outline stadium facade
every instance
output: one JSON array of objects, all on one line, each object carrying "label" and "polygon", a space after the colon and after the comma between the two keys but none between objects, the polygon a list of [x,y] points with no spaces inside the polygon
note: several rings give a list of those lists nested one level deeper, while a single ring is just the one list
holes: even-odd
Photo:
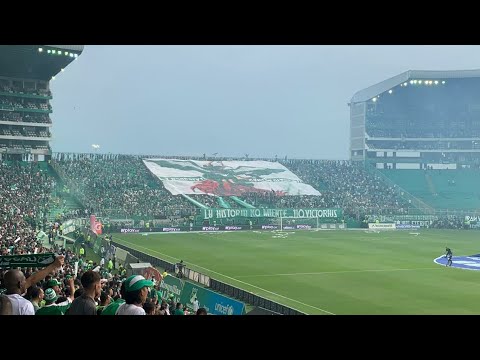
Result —
[{"label": "stadium facade", "polygon": [[430,71],[410,70],[357,92],[350,101],[350,159],[354,161],[363,161],[379,169],[452,169],[476,167],[480,164],[480,70]]},{"label": "stadium facade", "polygon": [[15,160],[47,160],[51,155],[50,141],[52,140],[52,122],[50,116],[53,111],[50,102],[52,95],[50,88],[50,81],[55,79],[56,75],[63,70],[82,53],[84,45],[1,45],[0,50],[0,159]]}]

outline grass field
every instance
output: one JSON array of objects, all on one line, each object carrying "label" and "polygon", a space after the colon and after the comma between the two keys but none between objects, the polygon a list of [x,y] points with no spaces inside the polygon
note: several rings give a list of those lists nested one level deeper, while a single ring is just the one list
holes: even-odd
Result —
[{"label": "grass field", "polygon": [[168,261],[184,260],[188,267],[213,277],[309,314],[480,314],[480,272],[445,267],[435,264],[433,260],[444,253],[446,244],[452,249],[455,256],[480,253],[479,231],[420,230],[418,237],[407,231],[369,233],[362,231],[301,231],[287,233],[286,238],[279,238],[272,232],[190,233],[150,234],[146,236],[139,234],[114,235],[115,240],[128,246]]}]

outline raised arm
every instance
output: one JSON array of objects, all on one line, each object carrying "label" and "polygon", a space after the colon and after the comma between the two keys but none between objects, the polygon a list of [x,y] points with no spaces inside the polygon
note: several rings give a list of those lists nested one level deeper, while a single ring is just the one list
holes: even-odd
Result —
[{"label": "raised arm", "polygon": [[54,262],[43,269],[33,274],[27,279],[26,280],[25,289],[27,289],[31,286],[42,280],[48,275],[52,272],[62,267],[64,262],[64,256],[60,255],[61,256],[57,256]]},{"label": "raised arm", "polygon": [[68,282],[70,290],[70,296],[69,298],[72,303],[74,299],[75,288],[74,281],[74,277],[72,276],[69,280]]}]

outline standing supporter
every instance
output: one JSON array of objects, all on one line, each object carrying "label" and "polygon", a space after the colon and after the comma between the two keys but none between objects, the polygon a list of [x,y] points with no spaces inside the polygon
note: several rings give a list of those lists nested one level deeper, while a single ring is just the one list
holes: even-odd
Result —
[{"label": "standing supporter", "polygon": [[140,275],[132,275],[125,280],[125,303],[120,306],[116,314],[117,315],[146,315],[143,305],[146,301],[149,292],[149,288],[153,287],[153,283]]},{"label": "standing supporter", "polygon": [[96,272],[89,270],[84,273],[81,278],[81,282],[84,289],[84,293],[73,301],[69,310],[67,313],[69,315],[96,315],[97,313],[95,300],[100,296],[101,290],[101,281],[100,275]]},{"label": "standing supporter", "polygon": [[48,288],[45,292],[45,300],[46,304],[36,312],[36,315],[64,315],[70,306],[71,304],[66,300],[58,304],[54,303],[57,301],[58,297],[56,293],[52,288]]},{"label": "standing supporter", "polygon": [[35,311],[32,303],[21,296],[32,285],[45,278],[46,275],[60,268],[63,264],[64,256],[58,256],[52,264],[41,270],[33,274],[26,280],[23,272],[17,269],[13,269],[6,272],[4,276],[4,284],[7,290],[6,295],[9,299],[12,305],[13,315],[35,315]]}]

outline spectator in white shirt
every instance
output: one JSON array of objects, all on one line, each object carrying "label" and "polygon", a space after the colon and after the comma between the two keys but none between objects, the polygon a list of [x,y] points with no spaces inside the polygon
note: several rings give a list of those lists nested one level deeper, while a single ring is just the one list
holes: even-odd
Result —
[{"label": "spectator in white shirt", "polygon": [[32,285],[43,279],[51,272],[59,268],[63,265],[64,257],[59,255],[54,262],[45,268],[33,274],[26,280],[23,272],[17,269],[8,270],[4,277],[4,283],[7,290],[5,295],[8,297],[12,305],[12,315],[35,315],[34,307],[32,303],[21,296]]},{"label": "spectator in white shirt", "polygon": [[148,295],[150,287],[153,287],[153,283],[149,280],[146,280],[143,276],[139,275],[133,275],[125,280],[125,303],[120,306],[117,311],[116,315],[147,315],[143,307]]},{"label": "spectator in white shirt", "polygon": [[193,302],[193,310],[195,314],[196,314],[199,308],[199,303],[197,298],[195,297],[194,301]]}]

